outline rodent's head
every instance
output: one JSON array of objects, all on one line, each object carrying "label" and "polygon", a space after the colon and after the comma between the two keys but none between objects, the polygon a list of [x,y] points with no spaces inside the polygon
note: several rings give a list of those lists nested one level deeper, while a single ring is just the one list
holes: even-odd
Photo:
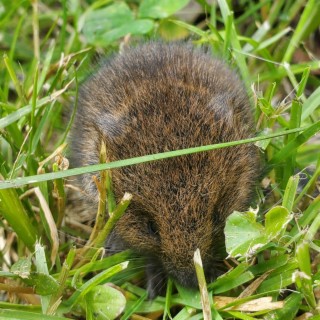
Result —
[{"label": "rodent's head", "polygon": [[[211,281],[221,273],[221,261],[225,254],[223,230],[226,217],[234,210],[246,209],[249,203],[251,190],[248,189],[250,171],[243,168],[245,159],[250,156],[251,147],[247,146],[236,147],[232,153],[226,149],[197,154],[119,169],[114,171],[113,176],[116,186],[126,186],[125,190],[133,193],[133,199],[122,219],[118,222],[115,231],[118,238],[128,247],[148,257],[151,263],[184,286],[195,287],[197,283],[193,260],[194,251],[199,248],[201,253],[207,280]],[[224,167],[225,161],[239,164],[232,168]],[[247,155],[241,160],[241,155],[244,151]],[[133,182],[131,177],[135,177]]]}]

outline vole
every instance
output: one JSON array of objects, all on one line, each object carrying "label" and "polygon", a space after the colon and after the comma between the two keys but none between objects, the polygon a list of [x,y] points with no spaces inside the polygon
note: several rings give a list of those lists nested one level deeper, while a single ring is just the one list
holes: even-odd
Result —
[{"label": "vole", "polygon": [[[210,54],[187,43],[175,43],[149,42],[130,49],[110,59],[82,85],[79,95],[78,108],[72,135],[74,166],[98,164],[101,144],[106,144],[108,162],[168,151],[249,138],[255,133],[249,100],[244,85],[235,72]],[[113,250],[129,248],[147,258],[148,289],[151,296],[155,295],[168,276],[184,286],[195,287],[197,283],[193,262],[194,251],[199,248],[201,253],[205,272],[208,282],[220,274],[217,267],[224,254],[224,242],[223,231],[226,217],[235,210],[241,211],[248,208],[259,173],[259,156],[257,148],[251,144],[237,146],[115,169],[112,173],[115,195],[120,200],[125,191],[132,194],[133,198],[126,212],[117,224],[108,242]],[[88,194],[97,199],[98,195],[91,173],[82,177],[82,184]]]}]

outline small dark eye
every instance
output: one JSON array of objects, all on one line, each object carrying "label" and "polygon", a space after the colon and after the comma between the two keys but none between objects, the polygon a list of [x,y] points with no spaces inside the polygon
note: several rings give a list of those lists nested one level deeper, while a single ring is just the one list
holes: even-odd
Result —
[{"label": "small dark eye", "polygon": [[222,224],[224,223],[223,216],[218,212],[214,212],[213,217],[213,223],[216,225]]},{"label": "small dark eye", "polygon": [[149,220],[148,223],[148,231],[150,235],[154,236],[158,235],[158,228],[156,224],[153,220]]}]

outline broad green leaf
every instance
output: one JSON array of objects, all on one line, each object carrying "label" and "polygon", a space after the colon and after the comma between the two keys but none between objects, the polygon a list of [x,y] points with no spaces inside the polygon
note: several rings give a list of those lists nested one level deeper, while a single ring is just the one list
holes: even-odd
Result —
[{"label": "broad green leaf", "polygon": [[285,207],[277,206],[268,211],[265,216],[265,229],[266,235],[268,238],[270,240],[279,235],[281,231],[285,229],[287,225],[287,223],[291,220],[291,216],[288,211]]},{"label": "broad green leaf", "polygon": [[94,42],[97,37],[103,34],[108,31],[118,27],[127,23],[134,20],[133,13],[125,2],[119,2],[108,6],[101,9],[90,11],[85,15],[84,19],[84,23],[82,31],[89,42]]},{"label": "broad green leaf", "polygon": [[186,28],[179,25],[170,20],[166,19],[164,21],[163,19],[159,25],[158,31],[162,38],[166,40],[171,40],[185,39],[189,34],[188,30]]},{"label": "broad green leaf", "polygon": [[159,19],[161,18],[165,18],[170,16],[187,5],[190,0],[174,0],[176,1],[168,0],[143,0],[140,5],[138,14],[140,18],[141,17],[145,18],[146,17]]},{"label": "broad green leaf", "polygon": [[134,15],[126,3],[122,2],[118,2],[98,10],[89,11],[84,18],[83,33],[89,43],[99,44],[105,46],[114,41],[128,34],[135,34],[135,35],[148,33],[154,26],[153,21],[147,19],[135,20]]},{"label": "broad green leaf", "polygon": [[267,237],[263,226],[255,221],[255,217],[252,212],[248,212],[242,213],[235,211],[227,218],[225,229],[226,245],[226,249],[229,255],[235,257],[239,255],[244,256],[248,254],[249,250],[252,250],[256,246],[260,246],[264,245],[267,241]]},{"label": "broad green leaf", "polygon": [[170,19],[169,21],[179,26],[180,27],[184,28],[193,33],[201,37],[205,37],[204,38],[208,36],[208,33],[204,31],[199,28],[196,27],[191,24],[189,24],[185,22],[178,20],[174,20]]},{"label": "broad green leaf", "polygon": [[36,293],[43,296],[49,295],[55,292],[59,289],[59,284],[52,276],[42,273],[34,272],[27,278],[29,279],[23,279],[24,282],[31,286],[35,287]]},{"label": "broad green leaf", "polygon": [[154,25],[153,21],[152,20],[144,19],[139,19],[141,20],[136,20],[130,21],[120,26],[109,31],[107,31],[100,35],[95,38],[94,42],[97,44],[106,45],[128,34],[138,35],[145,34],[149,32],[153,29]]},{"label": "broad green leaf", "polygon": [[21,258],[15,263],[11,266],[10,270],[13,274],[17,275],[22,278],[28,278],[30,274],[31,266],[31,257],[27,257],[29,258]]},{"label": "broad green leaf", "polygon": [[91,318],[95,320],[109,320],[117,318],[123,311],[125,307],[126,301],[125,297],[120,291],[113,288],[107,285],[99,285],[85,295],[85,301],[87,313],[87,316],[91,315]]}]

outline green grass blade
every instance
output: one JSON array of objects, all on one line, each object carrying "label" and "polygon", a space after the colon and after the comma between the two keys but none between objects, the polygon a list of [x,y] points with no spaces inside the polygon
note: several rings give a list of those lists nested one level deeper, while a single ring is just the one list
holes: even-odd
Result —
[{"label": "green grass blade", "polygon": [[82,297],[88,292],[95,286],[105,281],[113,275],[123,270],[127,267],[128,263],[129,262],[124,262],[109,268],[109,269],[105,270],[92,278],[85,283],[79,288],[73,294],[66,302],[66,306],[71,307],[78,302],[81,297]]},{"label": "green grass blade", "polygon": [[[32,106],[29,104],[19,109],[16,111],[11,113],[7,116],[1,119],[0,120],[0,129],[4,129],[5,128],[16,121],[32,112]],[[49,103],[54,100],[58,96],[64,92],[67,88],[66,88],[56,92],[52,95],[48,97],[45,97],[37,101],[36,109],[38,109],[48,103]]]},{"label": "green grass blade", "polygon": [[[273,81],[281,79],[287,76],[287,71],[284,67],[284,65],[280,64],[281,67],[270,71],[266,71],[262,74],[260,74],[253,78],[253,81],[256,82]],[[320,62],[319,60],[315,60],[313,61],[309,61],[304,63],[300,63],[288,66],[288,67],[293,74],[298,74],[303,73],[306,68],[310,68],[311,71],[315,70],[319,70],[320,66]],[[267,62],[271,62],[272,64],[279,65],[276,61],[268,59],[271,61],[265,61]]]},{"label": "green grass blade", "polygon": [[127,309],[125,313],[121,316],[120,320],[125,320],[130,319],[131,315],[138,310],[144,301],[146,300],[147,296],[147,292],[145,292],[139,299],[128,308]]},{"label": "green grass blade", "polygon": [[221,11],[225,26],[231,25],[230,26],[230,30],[228,33],[229,39],[225,39],[225,41],[229,42],[231,44],[235,58],[236,61],[243,79],[247,85],[249,85],[251,80],[247,65],[245,60],[245,56],[242,53],[242,48],[239,40],[237,34],[234,22],[232,13],[229,8],[229,6],[226,0],[217,0],[218,3]]},{"label": "green grass blade", "polygon": [[194,255],[193,260],[196,272],[199,288],[201,299],[202,308],[204,319],[205,320],[211,320],[212,316],[211,312],[209,296],[207,288],[206,282],[201,255],[200,250],[198,248],[194,253]]},{"label": "green grass blade", "polygon": [[[22,186],[22,185],[46,181],[77,175],[109,169],[119,168],[125,166],[154,161],[169,158],[190,154],[199,152],[203,152],[223,148],[230,147],[242,144],[251,143],[281,136],[305,130],[309,134],[314,132],[320,125],[320,121],[316,123],[317,127],[315,129],[315,125],[303,128],[299,128],[262,136],[236,141],[191,148],[149,155],[103,164],[92,165],[80,168],[71,169],[54,173],[50,173],[9,180],[0,182],[0,190],[15,187]],[[307,139],[307,135],[303,135],[304,139]]]},{"label": "green grass blade", "polygon": [[317,233],[320,229],[320,215],[318,210],[318,213],[313,221],[310,226],[305,236],[305,240],[310,242],[314,240],[316,237]]},{"label": "green grass blade", "polygon": [[35,120],[35,116],[37,101],[38,81],[39,68],[39,64],[37,64],[34,78],[33,89],[31,105],[31,116],[30,125],[31,127],[29,139],[29,155],[31,155],[33,154],[32,149],[32,144],[34,135],[36,130],[35,125],[36,121]]},{"label": "green grass blade", "polygon": [[194,26],[182,21],[176,20],[169,20],[169,21],[174,23],[181,27],[185,28],[193,33],[205,38],[206,37],[208,36],[207,32],[203,31],[200,29]]},{"label": "green grass blade", "polygon": [[300,293],[293,292],[290,296],[285,299],[285,305],[283,309],[269,313],[264,319],[267,320],[293,320],[295,316],[298,311],[301,304],[302,296]]},{"label": "green grass blade", "polygon": [[[258,42],[262,42],[261,41],[270,30],[272,26],[275,22],[277,19],[283,5],[284,1],[285,0],[276,0],[278,1],[274,1],[269,14],[268,18],[262,23],[258,29],[251,37],[253,39]],[[250,51],[252,47],[249,45],[244,46],[244,51]]]},{"label": "green grass blade", "polygon": [[319,87],[310,95],[303,105],[302,109],[302,113],[301,120],[303,121],[307,119],[320,105],[320,87]]},{"label": "green grass blade", "polygon": [[55,103],[57,101],[53,101],[51,104],[46,106],[44,112],[38,125],[33,136],[31,148],[31,154],[34,154],[37,148],[40,141],[41,135],[44,131],[45,125],[49,123],[47,122],[50,121],[50,116],[51,116],[54,109]]},{"label": "green grass blade", "polygon": [[305,196],[309,190],[311,195],[312,191],[316,188],[316,183],[320,175],[320,153],[319,155],[316,167],[314,172],[311,177],[303,188],[302,190],[296,199],[294,205],[296,205],[299,203],[303,196]]},{"label": "green grass blade", "polygon": [[298,188],[299,180],[300,180],[298,175],[290,177],[290,178],[287,184],[283,198],[283,200],[282,205],[290,212],[292,212],[295,198],[297,189]]},{"label": "green grass blade", "polygon": [[38,232],[31,223],[29,218],[17,194],[16,190],[12,189],[5,190],[0,190],[0,211],[1,215],[5,218],[16,233],[19,239],[28,247],[30,251],[33,251],[36,240],[38,236]]},{"label": "green grass blade", "polygon": [[258,51],[268,47],[273,44],[279,41],[286,35],[291,31],[291,28],[287,27],[289,28],[286,28],[275,35],[262,42],[258,44],[257,48],[256,48],[253,50],[258,52]]},{"label": "green grass blade", "polygon": [[55,47],[55,43],[54,41],[50,43],[50,47],[49,48],[42,66],[40,76],[39,76],[37,92],[39,94],[42,89],[44,84],[49,70]]},{"label": "green grass blade", "polygon": [[4,54],[4,62],[10,76],[15,86],[15,88],[21,101],[24,103],[27,103],[27,100],[24,92],[20,82],[15,72],[12,62],[6,54]]},{"label": "green grass blade", "polygon": [[[41,244],[37,243],[35,247],[35,263],[37,270],[38,273],[43,273],[41,274],[49,275],[49,272],[47,264],[45,252],[44,248]],[[47,295],[45,296],[41,296],[41,302],[42,310],[43,314],[46,314],[47,309],[49,305],[51,297],[51,295]]]},{"label": "green grass blade", "polygon": [[45,315],[38,313],[25,311],[17,310],[4,309],[0,309],[0,320],[31,320],[29,319],[36,320],[63,320],[69,319],[71,318],[67,318],[58,316],[53,316]]},{"label": "green grass blade", "polygon": [[301,40],[303,40],[312,30],[312,29],[317,27],[316,21],[318,21],[320,13],[320,4],[319,0],[308,0],[298,24],[296,28],[286,51],[283,58],[282,62],[288,62],[291,60],[292,56],[299,44]]},{"label": "green grass blade", "polygon": [[275,155],[269,162],[269,165],[273,165],[279,163],[283,161],[293,154],[297,149],[299,146],[306,142],[313,136],[320,131],[320,120],[309,127],[301,133],[294,139],[291,141],[283,148],[277,153]]},{"label": "green grass blade", "polygon": [[303,294],[307,302],[312,309],[316,309],[316,300],[313,292],[312,283],[312,278],[310,258],[310,252],[309,241],[302,241],[297,245],[296,254],[296,258],[298,262],[299,266],[300,269],[303,274],[302,276],[300,273],[296,276],[300,278],[301,286],[301,291]]},{"label": "green grass blade", "polygon": [[297,97],[298,99],[303,96],[304,96],[304,93],[307,82],[309,78],[310,72],[310,67],[307,67],[304,71],[302,75],[298,90],[297,91]]},{"label": "green grass blade", "polygon": [[170,314],[170,309],[172,302],[172,294],[173,282],[169,277],[167,284],[165,299],[165,303],[163,316],[163,320],[165,320],[168,318],[172,319],[171,312]]},{"label": "green grass blade", "polygon": [[[308,207],[303,213],[302,217],[298,220],[299,227],[302,228],[306,227],[309,224],[319,215],[320,209],[320,196],[319,196],[315,198]],[[290,236],[297,234],[298,230],[298,226],[297,228],[296,224],[290,232]]]},{"label": "green grass blade", "polygon": [[[290,115],[289,128],[291,129],[295,128],[300,127],[301,123],[301,105],[299,101],[295,100],[292,102],[292,106],[290,111]],[[281,183],[282,188],[284,187],[288,180],[290,176],[292,176],[294,173],[296,162],[296,158],[297,150],[296,150],[292,152],[291,156],[287,158],[285,167],[284,168],[283,172],[282,185]],[[287,143],[288,143],[296,138],[297,134],[298,133],[294,133],[287,136]]]},{"label": "green grass blade", "polygon": [[241,264],[234,269],[230,271],[222,277],[221,277],[212,283],[208,285],[208,289],[211,291],[212,290],[214,294],[219,294],[228,291],[237,287],[253,279],[254,278],[253,274],[249,271],[246,271],[248,267],[247,265]]}]

